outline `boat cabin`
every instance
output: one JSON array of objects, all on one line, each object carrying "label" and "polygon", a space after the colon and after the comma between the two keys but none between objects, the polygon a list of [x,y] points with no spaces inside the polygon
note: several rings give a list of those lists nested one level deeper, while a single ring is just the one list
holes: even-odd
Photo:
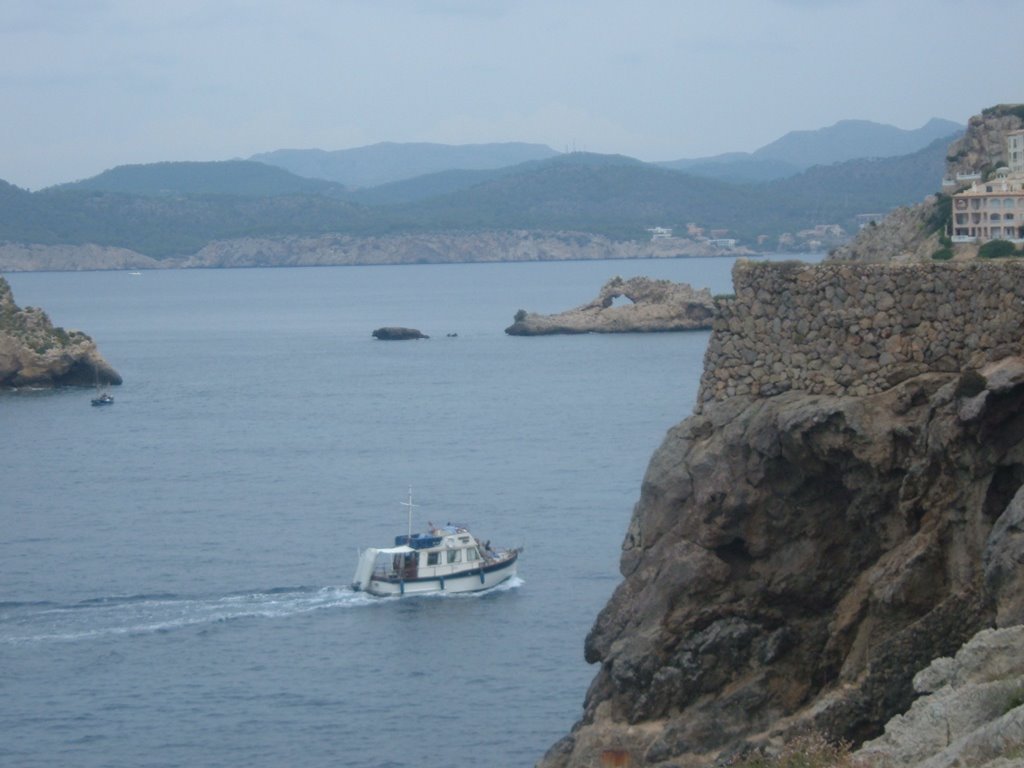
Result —
[{"label": "boat cabin", "polygon": [[[400,535],[395,537],[395,547],[379,551],[372,577],[378,580],[437,578],[479,567],[481,560],[493,559],[494,553],[485,550],[467,530],[453,527],[451,532],[440,528],[429,534]],[[390,565],[386,560],[390,554]]]},{"label": "boat cabin", "polygon": [[473,574],[484,584],[486,574],[514,562],[517,551],[506,550],[496,551],[490,547],[490,542],[480,543],[465,527],[450,525],[429,532],[395,536],[393,547],[363,550],[353,584],[357,588],[369,589],[372,583],[402,585],[402,593],[406,582],[433,582],[442,590],[455,579]]}]

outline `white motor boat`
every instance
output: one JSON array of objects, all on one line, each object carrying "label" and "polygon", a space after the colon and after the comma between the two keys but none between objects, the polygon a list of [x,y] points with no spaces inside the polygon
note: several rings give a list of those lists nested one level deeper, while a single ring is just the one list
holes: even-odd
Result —
[{"label": "white motor boat", "polygon": [[520,548],[492,548],[489,541],[481,543],[464,525],[450,524],[430,528],[426,533],[411,533],[412,495],[410,490],[409,501],[402,503],[409,507],[409,533],[395,537],[394,546],[386,548],[368,548],[361,551],[352,585],[352,589],[378,596],[473,592],[490,589],[515,576]]}]

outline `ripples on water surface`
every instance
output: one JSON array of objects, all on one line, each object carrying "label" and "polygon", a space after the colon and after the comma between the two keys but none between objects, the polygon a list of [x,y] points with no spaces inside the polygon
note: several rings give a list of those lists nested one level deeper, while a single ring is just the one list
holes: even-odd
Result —
[{"label": "ripples on water surface", "polygon": [[[0,503],[0,764],[24,766],[305,766],[532,765],[576,720],[593,671],[582,662],[583,638],[618,581],[619,548],[647,461],[666,431],[692,410],[707,333],[513,339],[502,334],[517,309],[556,312],[588,301],[612,275],[666,277],[729,293],[729,260],[259,270],[7,275],[20,305],[43,306],[57,325],[86,330],[125,380],[111,408],[92,408],[86,391],[0,393]],[[387,544],[406,527],[402,501],[410,484],[415,491],[418,523],[458,520],[499,545],[525,545],[518,578],[484,595],[378,600],[348,590],[358,547]],[[415,326],[433,337],[421,342],[375,342],[369,332],[383,325]]]}]

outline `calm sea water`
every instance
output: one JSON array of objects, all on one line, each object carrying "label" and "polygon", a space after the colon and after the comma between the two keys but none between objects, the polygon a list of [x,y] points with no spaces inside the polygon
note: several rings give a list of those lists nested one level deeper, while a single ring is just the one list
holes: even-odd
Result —
[{"label": "calm sea water", "polygon": [[[43,306],[56,324],[88,332],[125,381],[112,408],[91,408],[89,391],[0,393],[0,764],[23,766],[307,766],[532,765],[576,720],[593,671],[582,660],[583,638],[618,580],[618,552],[647,461],[668,428],[691,413],[707,333],[515,338],[503,334],[518,308],[551,313],[587,302],[612,275],[662,277],[731,292],[728,258],[660,261],[241,270],[7,274],[19,305]],[[406,526],[403,501],[412,485],[419,523],[461,521],[499,545],[525,545],[518,578],[484,595],[380,600],[348,590],[359,546],[385,545]],[[417,342],[376,342],[369,333],[382,325],[415,326],[433,338]]]}]

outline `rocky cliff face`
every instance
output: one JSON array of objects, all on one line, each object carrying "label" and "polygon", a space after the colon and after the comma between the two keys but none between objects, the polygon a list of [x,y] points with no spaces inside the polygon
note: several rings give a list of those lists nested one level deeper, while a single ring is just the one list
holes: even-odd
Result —
[{"label": "rocky cliff face", "polygon": [[1024,128],[1024,104],[1005,104],[987,109],[970,119],[964,136],[951,144],[947,152],[947,176],[955,181],[957,174],[980,173],[985,176],[999,166],[1008,164],[1006,134]]},{"label": "rocky cliff face", "polygon": [[67,331],[53,325],[44,311],[34,307],[18,308],[7,281],[0,277],[0,387],[14,387],[91,386],[96,383],[120,385],[122,378],[100,355],[92,338],[79,331]]},{"label": "rocky cliff face", "polygon": [[937,657],[952,655],[961,644],[983,627],[1021,622],[1022,547],[1013,500],[1024,479],[1024,360],[1010,357],[969,375],[930,373],[917,376],[885,392],[864,397],[811,396],[793,391],[771,398],[736,397],[714,403],[670,431],[650,463],[623,547],[622,582],[585,641],[586,658],[601,667],[586,697],[583,720],[544,758],[543,767],[600,765],[603,755],[628,753],[634,765],[698,766],[754,746],[772,744],[809,730],[857,742],[879,735],[888,718],[907,709],[914,697],[913,676]]},{"label": "rocky cliff face", "polygon": [[136,269],[149,269],[174,266],[124,248],[89,245],[55,245],[0,243],[0,272],[107,270]]},{"label": "rocky cliff face", "polygon": [[[519,311],[512,326],[505,329],[506,334],[525,336],[557,334],[647,332],[659,332],[710,329],[715,305],[708,289],[697,290],[687,284],[641,277],[624,280],[620,277],[614,277],[605,284],[595,299],[579,307],[559,314],[543,315]],[[625,298],[629,303],[616,306],[615,300]]]},{"label": "rocky cliff face", "polygon": [[[583,718],[541,761],[543,768],[609,765],[690,767],[712,765],[752,749],[772,749],[807,732],[864,745],[859,756],[877,766],[1024,765],[1024,682],[1019,661],[1024,642],[1024,434],[1024,353],[1017,341],[1021,322],[1016,264],[931,263],[944,222],[941,198],[897,212],[816,268],[780,265],[777,281],[740,280],[735,297],[721,304],[705,365],[699,412],[671,430],[650,462],[623,546],[620,585],[585,639],[586,659],[600,667],[585,699]],[[973,120],[963,141],[951,148],[950,173],[998,164],[1007,132],[1021,127],[1022,108],[998,107]],[[995,299],[1001,308],[981,313],[975,327],[955,326],[976,303]],[[872,379],[895,359],[896,346],[907,352],[898,375]],[[815,382],[807,378],[822,362],[834,375]],[[962,288],[945,295],[941,288],[959,280]]]},{"label": "rocky cliff face", "polygon": [[870,225],[861,230],[855,239],[829,253],[829,261],[853,261],[871,263],[905,263],[929,260],[933,254],[941,248],[940,236],[943,232],[944,224],[939,198],[933,195],[916,206],[899,208],[891,212],[879,225]]},{"label": "rocky cliff face", "polygon": [[906,714],[898,716],[889,723],[883,736],[865,745],[856,756],[875,768],[952,768],[963,766],[978,768],[1012,768],[1024,764],[1024,625],[1008,628],[984,630],[974,637],[955,656],[939,658],[913,678],[914,690],[921,696]]},{"label": "rocky cliff face", "polygon": [[639,242],[620,242],[584,232],[480,231],[482,232],[357,237],[337,234],[268,238],[242,238],[211,243],[194,254],[158,260],[121,248],[94,246],[0,244],[0,271],[216,267],[313,266],[561,260],[645,258],[666,258],[749,254],[746,249],[726,249],[684,238],[673,238]]}]

